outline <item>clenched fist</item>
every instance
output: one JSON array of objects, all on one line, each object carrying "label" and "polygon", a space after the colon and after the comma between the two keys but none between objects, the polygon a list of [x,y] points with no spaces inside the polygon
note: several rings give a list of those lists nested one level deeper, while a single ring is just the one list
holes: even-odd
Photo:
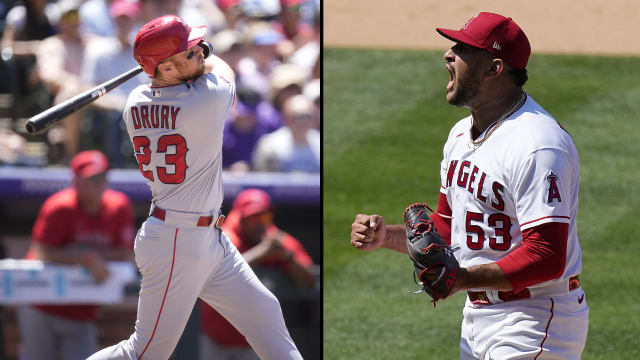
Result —
[{"label": "clenched fist", "polygon": [[382,216],[376,214],[372,215],[358,214],[352,224],[352,227],[350,243],[357,249],[364,250],[373,250],[385,245],[388,239],[389,235],[384,219]]}]

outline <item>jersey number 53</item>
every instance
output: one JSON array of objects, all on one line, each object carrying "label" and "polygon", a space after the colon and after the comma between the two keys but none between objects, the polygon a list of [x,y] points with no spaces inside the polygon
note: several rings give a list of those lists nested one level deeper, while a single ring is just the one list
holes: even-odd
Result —
[{"label": "jersey number 53", "polygon": [[[168,184],[178,184],[184,181],[187,167],[186,160],[186,154],[189,150],[185,139],[179,134],[162,135],[158,140],[157,145],[157,153],[165,153],[165,165],[174,165],[174,172],[167,171],[167,167],[161,166],[156,166],[156,171],[158,179],[163,183]],[[153,170],[145,170],[144,167],[149,165],[151,161],[150,139],[145,136],[135,136],[133,139],[134,152],[138,162],[140,170],[143,176],[151,181],[155,181]],[[169,147],[175,147],[175,152],[168,153]]]},{"label": "jersey number 53", "polygon": [[[496,237],[489,237],[489,247],[494,250],[501,251],[507,251],[511,246],[511,239],[510,230],[512,225],[510,218],[506,215],[501,213],[495,213],[487,216],[486,224],[494,230]],[[486,237],[483,228],[475,223],[479,222],[485,224],[485,214],[467,211],[466,215],[465,224],[467,235],[467,245],[469,249],[475,250],[479,250],[483,249]]]}]

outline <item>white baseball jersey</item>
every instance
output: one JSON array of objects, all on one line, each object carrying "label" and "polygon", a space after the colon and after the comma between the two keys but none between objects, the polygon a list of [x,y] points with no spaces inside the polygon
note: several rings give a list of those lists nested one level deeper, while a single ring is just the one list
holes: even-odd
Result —
[{"label": "white baseball jersey", "polygon": [[570,135],[541,107],[528,95],[522,107],[509,116],[490,133],[491,127],[478,137],[475,144],[471,141],[472,116],[461,120],[452,129],[444,148],[444,155],[441,167],[441,192],[446,195],[449,205],[452,210],[451,245],[460,249],[455,252],[462,268],[496,261],[508,255],[522,245],[522,231],[535,226],[550,222],[568,223],[569,227],[565,268],[562,277],[533,286],[538,287],[578,274],[581,269],[581,251],[577,236],[576,218],[578,206],[579,167],[577,151]]},{"label": "white baseball jersey", "polygon": [[166,87],[139,86],[130,95],[124,112],[124,116],[141,172],[148,180],[155,204],[165,210],[164,220],[152,215],[144,222],[137,235],[134,248],[136,261],[142,275],[135,332],[126,340],[102,350],[90,357],[91,360],[147,360],[168,359],[179,341],[196,301],[200,298],[223,315],[242,333],[261,359],[302,359],[286,328],[278,300],[258,279],[240,253],[217,226],[200,223],[201,214],[211,214],[218,210],[223,199],[221,157],[224,120],[233,102],[235,84],[218,74],[210,73],[187,83]]},{"label": "white baseball jersey", "polygon": [[235,91],[235,84],[220,74],[208,73],[195,80],[168,87],[139,86],[130,94],[123,115],[142,174],[146,177],[156,205],[164,209],[197,213],[207,213],[220,208],[223,198],[222,173],[222,145],[224,121],[233,103]]}]

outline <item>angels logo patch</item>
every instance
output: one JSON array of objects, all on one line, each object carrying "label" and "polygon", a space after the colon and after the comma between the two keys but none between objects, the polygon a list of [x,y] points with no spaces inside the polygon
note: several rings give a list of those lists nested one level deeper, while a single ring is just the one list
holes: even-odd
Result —
[{"label": "angels logo patch", "polygon": [[549,182],[549,186],[547,196],[547,203],[551,203],[553,200],[557,200],[558,202],[562,201],[559,189],[558,190],[557,182],[559,178],[557,175],[556,175],[551,171],[549,175],[546,176],[546,180]]}]

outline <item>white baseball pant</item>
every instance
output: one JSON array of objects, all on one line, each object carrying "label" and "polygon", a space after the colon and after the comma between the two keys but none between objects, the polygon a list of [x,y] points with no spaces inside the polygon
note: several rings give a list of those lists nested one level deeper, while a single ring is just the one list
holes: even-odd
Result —
[{"label": "white baseball pant", "polygon": [[223,315],[242,333],[262,360],[302,359],[286,328],[278,300],[259,280],[236,248],[221,231],[213,226],[205,227],[191,226],[197,222],[187,217],[172,217],[168,215],[164,221],[151,217],[143,224],[136,238],[134,250],[142,278],[135,331],[130,338],[94,354],[89,360],[125,359],[130,360],[154,360],[167,359],[172,353],[185,327],[197,298],[201,298]]},{"label": "white baseball pant", "polygon": [[584,297],[584,292],[580,287],[563,296],[523,299],[489,305],[472,305],[468,298],[463,311],[463,317],[460,346],[460,359],[503,360],[509,359],[566,360],[580,359],[587,338],[588,318],[589,308]]}]

